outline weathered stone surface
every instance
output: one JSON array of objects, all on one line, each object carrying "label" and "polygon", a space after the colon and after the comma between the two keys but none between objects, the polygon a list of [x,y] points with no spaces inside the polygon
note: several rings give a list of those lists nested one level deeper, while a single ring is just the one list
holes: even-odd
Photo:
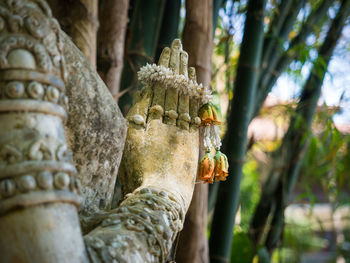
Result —
[{"label": "weathered stone surface", "polygon": [[52,203],[51,204],[32,206],[25,209],[18,210],[0,217],[0,228],[1,234],[0,243],[1,251],[0,262],[9,263],[17,262],[36,263],[40,262],[61,263],[86,263],[88,260],[81,234],[76,208],[72,204]]},{"label": "weathered stone surface", "polygon": [[64,43],[63,51],[67,66],[67,72],[68,76],[66,86],[69,103],[68,120],[66,132],[68,136],[68,143],[73,152],[73,159],[82,183],[82,190],[85,200],[81,213],[86,214],[90,214],[104,210],[110,206],[114,190],[115,182],[124,146],[127,125],[115,101],[107,88],[96,72],[83,55],[64,32],[61,31],[62,38]]},{"label": "weathered stone surface", "polygon": [[[127,135],[121,167],[118,175],[122,188],[122,195],[133,192],[137,187],[150,187],[161,188],[173,194],[183,201],[183,208],[187,211],[192,197],[195,179],[197,172],[199,145],[199,130],[197,125],[191,121],[198,117],[198,112],[192,111],[190,116],[190,105],[199,103],[191,91],[186,93],[181,90],[181,85],[173,87],[165,83],[166,76],[163,77],[144,87],[134,105],[126,116],[130,123]],[[159,60],[159,64],[177,74],[178,79],[182,78],[186,79],[188,70],[187,63],[188,56],[186,52],[182,50],[181,40],[175,39],[170,48],[165,48]],[[177,118],[184,115],[188,115],[188,122]],[[156,79],[153,72],[149,78]],[[181,67],[182,73],[178,73]],[[181,74],[186,71],[186,75]],[[193,78],[195,82],[195,73]]]},{"label": "weathered stone surface", "polygon": [[57,21],[52,17],[51,12],[45,1],[35,0],[26,0],[16,1],[0,1],[0,233],[0,263],[23,262],[49,262],[55,263],[88,262],[79,224],[77,209],[82,202],[79,189],[79,182],[77,178],[71,152],[68,148],[63,127],[67,117],[67,98],[65,92],[65,64],[61,50],[62,44]]},{"label": "weathered stone surface", "polygon": [[[193,191],[197,170],[199,146],[199,137],[198,126],[192,121],[198,116],[197,111],[190,111],[191,105],[199,103],[187,93],[180,93],[180,88],[168,87],[161,78],[152,85],[146,86],[135,104],[129,111],[128,118],[130,125],[128,130],[121,168],[118,174],[124,195],[120,206],[107,214],[98,216],[97,220],[93,223],[98,225],[84,237],[90,259],[93,263],[110,262],[124,262],[145,263],[166,262],[169,256],[172,245],[183,226],[185,214],[189,206]],[[160,64],[174,71],[179,68],[187,71],[187,59],[181,60],[179,54],[186,54],[182,50],[180,41],[175,39],[170,49],[166,48],[160,59]],[[177,116],[188,115],[190,116],[182,122],[177,122]],[[182,73],[176,77],[179,79],[186,76]],[[170,111],[176,113],[166,115]]]},{"label": "weathered stone surface", "polygon": [[160,262],[165,263],[169,255],[173,243],[178,233],[182,228],[184,217],[184,209],[182,200],[178,200],[177,197],[155,188],[140,188],[130,195],[123,201],[118,209],[111,211],[100,224],[100,225],[84,237],[91,263],[127,262],[140,263],[151,263]]}]

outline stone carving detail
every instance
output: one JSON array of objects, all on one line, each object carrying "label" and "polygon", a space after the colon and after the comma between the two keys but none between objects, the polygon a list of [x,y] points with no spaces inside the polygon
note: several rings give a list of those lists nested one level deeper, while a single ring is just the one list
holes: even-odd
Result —
[{"label": "stone carving detail", "polygon": [[[178,232],[182,229],[184,220],[184,211],[180,201],[163,191],[148,188],[144,188],[127,195],[125,200],[121,204],[119,208],[113,211],[101,222],[100,226],[85,236],[85,241],[91,261],[96,262],[135,262],[140,262],[141,258],[147,261],[143,262],[165,262],[169,255],[172,244],[175,239]],[[115,238],[109,238],[112,234]]]},{"label": "stone carving detail", "polygon": [[14,65],[15,62],[18,62],[20,55],[25,55],[29,56],[28,50],[36,59],[36,63],[31,64],[29,68],[35,68],[35,64],[37,64],[39,69],[45,71],[52,71],[52,64],[51,60],[46,51],[44,47],[34,39],[30,39],[29,37],[15,36],[11,36],[0,42],[0,68],[9,68]]},{"label": "stone carving detail", "polygon": [[68,97],[64,95],[64,93],[57,87],[50,85],[40,83],[36,81],[23,82],[21,81],[11,81],[7,82],[1,82],[0,87],[4,90],[3,94],[0,94],[0,99],[31,99],[41,101],[47,101],[52,103],[56,103],[62,106],[67,109],[68,103]]},{"label": "stone carving detail", "polygon": [[0,181],[0,200],[8,198],[13,196],[17,194],[25,193],[29,191],[35,191],[55,189],[58,190],[69,190],[80,194],[80,184],[79,179],[67,173],[61,172],[55,172],[43,171],[41,172],[27,174],[13,178],[7,178]]},{"label": "stone carving detail", "polygon": [[62,53],[63,44],[60,38],[59,26],[56,20],[52,18],[51,11],[44,0],[5,0],[0,2],[0,123],[4,124],[0,131],[0,214],[19,206],[26,206],[50,202],[69,202],[79,205],[81,201],[79,195],[79,183],[76,178],[76,171],[72,163],[72,153],[68,150],[63,127],[63,123],[67,118],[68,99],[65,93],[64,82],[66,78],[65,62]]},{"label": "stone carving detail", "polygon": [[49,147],[44,140],[38,140],[29,145],[28,149],[26,149],[22,152],[14,146],[9,144],[6,144],[0,147],[0,164],[8,164],[8,165],[17,163],[25,161],[40,161],[44,160],[61,161],[67,161],[72,162],[72,152],[67,148],[66,144],[62,144],[58,143],[57,146],[53,146]]},{"label": "stone carving detail", "polygon": [[21,64],[21,67],[31,68],[43,71],[46,73],[51,72],[59,76],[64,65],[63,57],[60,55],[62,46],[58,38],[59,27],[57,21],[52,18],[51,11],[45,1],[41,0],[30,1],[12,0],[4,0],[0,5],[0,33],[7,33],[6,37],[0,38],[0,69],[11,68],[19,63]]},{"label": "stone carving detail", "polygon": [[22,154],[19,150],[12,146],[8,144],[6,145],[4,145],[0,151],[0,164],[2,160],[8,164],[12,164],[20,161],[21,160],[23,155]]}]

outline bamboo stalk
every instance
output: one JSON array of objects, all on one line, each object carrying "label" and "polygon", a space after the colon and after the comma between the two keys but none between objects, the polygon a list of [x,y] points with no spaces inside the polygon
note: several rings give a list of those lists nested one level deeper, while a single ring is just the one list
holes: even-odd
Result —
[{"label": "bamboo stalk", "polygon": [[[271,53],[274,49],[282,27],[291,8],[293,1],[294,0],[282,0],[278,6],[273,19],[270,23],[269,31],[267,33],[264,39],[262,61],[261,60],[262,68],[264,69],[268,66],[269,60]],[[302,1],[297,1],[300,2]]]},{"label": "bamboo stalk", "polygon": [[217,199],[217,206],[215,210],[211,229],[210,244],[210,256],[211,262],[228,262],[230,257],[230,253],[232,241],[232,235],[234,223],[239,197],[239,192],[243,163],[246,152],[247,130],[251,115],[251,110],[253,109],[254,97],[259,73],[259,69],[263,44],[263,23],[265,4],[265,0],[250,0],[248,4],[248,8],[246,21],[237,72],[237,77],[235,83],[235,88],[234,97],[229,119],[227,132],[224,141],[224,150],[227,154],[230,167],[229,171],[230,175],[227,181],[219,186],[219,191]]},{"label": "bamboo stalk", "polygon": [[268,78],[276,65],[276,64],[283,53],[283,44],[286,40],[289,34],[292,29],[298,14],[305,1],[295,0],[292,3],[292,5],[286,14],[280,14],[285,16],[277,34],[274,35],[272,40],[268,43],[271,45],[267,46],[266,57],[262,64],[263,70],[260,76],[259,81],[259,87],[265,86],[269,78]]}]

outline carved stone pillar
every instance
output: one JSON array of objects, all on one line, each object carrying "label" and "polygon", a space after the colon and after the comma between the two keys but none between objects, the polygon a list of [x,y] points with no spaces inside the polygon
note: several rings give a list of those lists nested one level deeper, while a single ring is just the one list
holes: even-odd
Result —
[{"label": "carved stone pillar", "polygon": [[45,2],[40,0],[2,0],[0,4],[0,234],[0,262],[86,262],[87,260],[76,209],[81,203],[79,192],[79,182],[76,177],[76,170],[72,163],[72,154],[67,148],[63,125],[67,118],[66,112],[68,104],[64,86],[65,72],[64,58],[61,54],[62,45],[59,35],[59,27],[57,21],[52,18],[50,10]]}]

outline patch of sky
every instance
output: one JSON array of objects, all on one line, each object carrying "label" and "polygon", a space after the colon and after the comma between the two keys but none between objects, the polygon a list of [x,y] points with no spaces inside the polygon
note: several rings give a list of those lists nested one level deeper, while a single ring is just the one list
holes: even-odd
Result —
[{"label": "patch of sky", "polygon": [[[322,93],[319,104],[323,104],[324,103],[329,106],[340,106],[341,111],[334,116],[334,121],[337,123],[345,123],[350,124],[350,52],[349,48],[350,30],[350,25],[348,25],[344,28],[342,37],[338,43],[328,67],[328,71],[325,76],[322,88]],[[300,94],[302,86],[308,76],[312,65],[310,62],[306,62],[304,66],[303,65],[299,76],[288,73],[283,73],[276,83],[271,92],[273,95],[282,100],[289,100],[298,98]],[[290,70],[295,71],[300,70],[301,64],[300,62],[293,62],[290,66]],[[317,56],[317,51],[313,49],[310,52],[310,59],[315,60]]]}]

